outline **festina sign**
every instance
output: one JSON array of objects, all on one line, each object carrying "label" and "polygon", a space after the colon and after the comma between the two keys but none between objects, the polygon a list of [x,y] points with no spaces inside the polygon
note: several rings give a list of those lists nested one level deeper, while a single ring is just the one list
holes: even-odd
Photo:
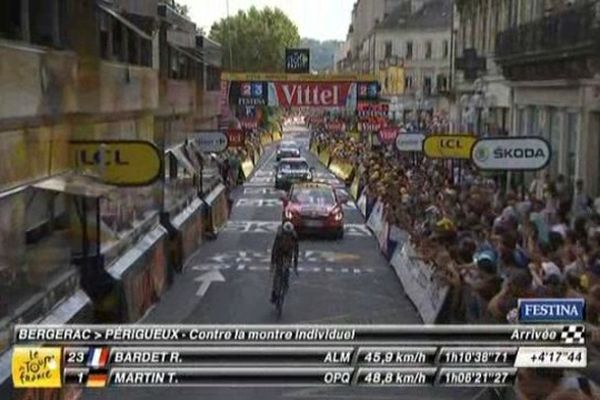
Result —
[{"label": "festina sign", "polygon": [[542,138],[538,137],[504,137],[502,138],[483,138],[478,140],[474,145],[471,151],[471,158],[477,168],[484,170],[500,170],[535,171],[545,168],[549,163],[551,159],[551,148],[548,142]]},{"label": "festina sign", "polygon": [[276,101],[277,105],[284,107],[292,107],[296,106],[303,107],[344,107],[353,87],[352,83],[347,82],[273,82],[273,83],[277,97]]},{"label": "festina sign", "polygon": [[266,105],[267,101],[263,98],[253,98],[239,97],[238,100],[238,105],[243,106],[255,106]]}]

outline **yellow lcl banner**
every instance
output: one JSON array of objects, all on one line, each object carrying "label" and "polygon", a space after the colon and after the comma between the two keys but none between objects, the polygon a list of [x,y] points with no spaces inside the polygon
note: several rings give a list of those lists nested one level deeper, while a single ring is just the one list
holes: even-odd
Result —
[{"label": "yellow lcl banner", "polygon": [[72,157],[72,166],[82,173],[96,176],[105,183],[120,186],[143,186],[151,184],[160,178],[162,167],[162,159],[160,151],[153,143],[144,141],[72,141],[70,145]]},{"label": "yellow lcl banner", "polygon": [[62,383],[61,376],[61,347],[15,347],[12,356],[12,366],[11,370],[12,374],[13,384],[14,388],[60,388]]},{"label": "yellow lcl banner", "polygon": [[423,151],[426,157],[430,158],[445,159],[471,159],[471,151],[477,139],[473,136],[469,135],[433,135],[426,138],[423,144]]}]

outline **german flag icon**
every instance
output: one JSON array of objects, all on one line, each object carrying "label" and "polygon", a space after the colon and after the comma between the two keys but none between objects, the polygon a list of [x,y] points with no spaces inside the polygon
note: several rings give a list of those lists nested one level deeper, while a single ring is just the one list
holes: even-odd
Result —
[{"label": "german flag icon", "polygon": [[105,372],[93,372],[88,375],[86,386],[86,387],[95,388],[103,388],[107,386],[108,374]]}]

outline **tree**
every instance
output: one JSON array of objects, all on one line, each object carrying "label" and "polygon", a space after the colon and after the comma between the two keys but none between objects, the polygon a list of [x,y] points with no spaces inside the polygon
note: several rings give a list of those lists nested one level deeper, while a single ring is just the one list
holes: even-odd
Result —
[{"label": "tree", "polygon": [[260,10],[253,6],[247,11],[239,11],[237,15],[220,20],[211,27],[210,38],[222,44],[223,52],[223,66],[225,70],[243,72],[283,72],[285,63],[285,48],[297,46],[300,40],[297,26],[279,9],[266,7]]},{"label": "tree", "polygon": [[173,0],[172,3],[173,8],[181,15],[187,17],[189,16],[189,7],[186,5],[182,4],[175,0]]}]

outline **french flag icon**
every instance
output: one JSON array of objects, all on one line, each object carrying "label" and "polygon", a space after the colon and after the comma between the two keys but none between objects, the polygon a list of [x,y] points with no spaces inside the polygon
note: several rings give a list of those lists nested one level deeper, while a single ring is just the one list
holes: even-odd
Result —
[{"label": "french flag icon", "polygon": [[87,366],[91,368],[103,368],[107,365],[109,358],[109,348],[105,347],[92,348],[89,350]]}]

